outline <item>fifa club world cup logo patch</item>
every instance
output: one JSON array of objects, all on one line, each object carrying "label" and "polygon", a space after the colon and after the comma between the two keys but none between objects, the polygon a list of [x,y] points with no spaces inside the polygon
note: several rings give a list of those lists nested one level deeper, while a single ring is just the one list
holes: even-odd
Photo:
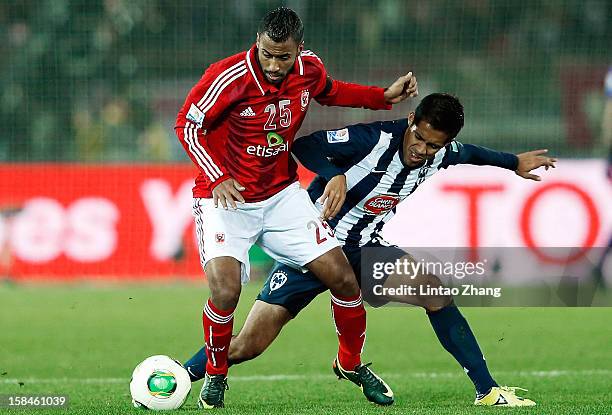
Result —
[{"label": "fifa club world cup logo patch", "polygon": [[303,90],[301,94],[301,109],[302,111],[306,111],[309,101],[309,90],[305,89],[307,90]]},{"label": "fifa club world cup logo patch", "polygon": [[192,122],[196,125],[201,128],[205,115],[198,107],[193,104],[191,104],[190,108],[186,116],[187,120],[188,120]]},{"label": "fifa club world cup logo patch", "polygon": [[225,234],[222,232],[217,232],[215,235],[215,239],[216,243],[221,244],[223,244],[225,241]]},{"label": "fifa club world cup logo patch", "polygon": [[348,142],[350,137],[349,133],[348,128],[346,128],[339,130],[327,131],[326,133],[327,137],[327,141],[331,144],[336,143]]},{"label": "fifa club world cup logo patch", "polygon": [[398,204],[400,200],[399,196],[395,195],[382,195],[378,196],[375,196],[367,200],[364,204],[364,210],[369,213],[373,214],[378,215],[386,213],[392,209]]}]

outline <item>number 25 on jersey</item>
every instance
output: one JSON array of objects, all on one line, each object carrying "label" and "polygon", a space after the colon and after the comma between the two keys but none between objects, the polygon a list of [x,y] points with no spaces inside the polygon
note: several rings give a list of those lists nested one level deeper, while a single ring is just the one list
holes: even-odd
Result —
[{"label": "number 25 on jersey", "polygon": [[[271,104],[267,105],[264,111],[269,114],[268,118],[264,126],[264,130],[268,131],[277,129],[277,121],[281,128],[288,128],[291,124],[291,111],[289,107],[290,103],[290,100],[287,99],[278,101],[278,110],[276,104]],[[278,111],[278,117],[275,117]]]}]

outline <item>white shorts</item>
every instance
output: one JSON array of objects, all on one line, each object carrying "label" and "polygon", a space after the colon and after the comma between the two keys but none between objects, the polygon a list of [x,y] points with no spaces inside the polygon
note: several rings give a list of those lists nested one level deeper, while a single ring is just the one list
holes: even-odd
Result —
[{"label": "white shorts", "polygon": [[333,230],[319,218],[320,213],[313,205],[306,191],[296,182],[264,201],[238,204],[238,209],[214,207],[213,199],[203,198],[194,198],[193,212],[196,224],[196,230],[201,264],[203,269],[210,259],[226,256],[232,257],[241,262],[241,280],[243,284],[248,283],[250,268],[248,252],[255,242],[272,258],[286,265],[296,268],[302,267],[340,244],[333,235]]}]

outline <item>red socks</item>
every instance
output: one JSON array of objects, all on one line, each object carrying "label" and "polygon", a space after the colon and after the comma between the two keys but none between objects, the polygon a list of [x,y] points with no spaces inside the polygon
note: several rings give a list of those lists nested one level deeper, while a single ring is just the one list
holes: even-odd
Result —
[{"label": "red socks", "polygon": [[[354,298],[346,297],[331,296],[331,302],[332,314],[338,335],[339,343],[338,357],[339,363],[345,370],[352,370],[361,363],[360,357],[365,340],[366,324],[366,314],[360,294]],[[228,310],[221,310],[214,306],[209,298],[205,306],[203,314],[203,323],[206,346],[206,353],[208,360],[206,366],[206,372],[210,375],[222,374],[226,375],[228,370],[228,364],[227,360],[233,327],[233,315],[234,309]]]},{"label": "red socks", "polygon": [[338,359],[340,366],[346,370],[352,371],[355,367],[361,363],[360,356],[365,342],[366,322],[366,312],[362,300],[361,294],[357,295],[359,296],[342,298],[337,296],[331,295],[331,302],[332,314],[338,335],[339,343]]},{"label": "red socks", "polygon": [[227,375],[228,369],[228,365],[227,360],[232,333],[233,325],[233,314],[235,309],[227,310],[221,310],[214,306],[209,298],[203,310],[203,319],[204,337],[206,345],[206,355],[208,359],[206,366],[206,372],[210,375],[222,374]]}]

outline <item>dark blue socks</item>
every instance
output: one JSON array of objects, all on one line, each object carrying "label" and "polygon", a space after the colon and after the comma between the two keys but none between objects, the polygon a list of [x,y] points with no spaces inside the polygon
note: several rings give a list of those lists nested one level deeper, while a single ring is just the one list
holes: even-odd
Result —
[{"label": "dark blue socks", "polygon": [[194,382],[204,378],[206,370],[207,356],[206,357],[205,347],[202,347],[199,351],[186,362],[185,362],[184,366],[187,370],[190,376],[191,382]]},{"label": "dark blue socks", "polygon": [[431,324],[440,342],[443,346],[458,362],[462,366],[473,383],[476,389],[477,394],[486,394],[491,388],[498,385],[492,377],[487,367],[486,362],[474,335],[465,319],[455,305],[452,303],[447,306],[437,311],[427,313]]}]

